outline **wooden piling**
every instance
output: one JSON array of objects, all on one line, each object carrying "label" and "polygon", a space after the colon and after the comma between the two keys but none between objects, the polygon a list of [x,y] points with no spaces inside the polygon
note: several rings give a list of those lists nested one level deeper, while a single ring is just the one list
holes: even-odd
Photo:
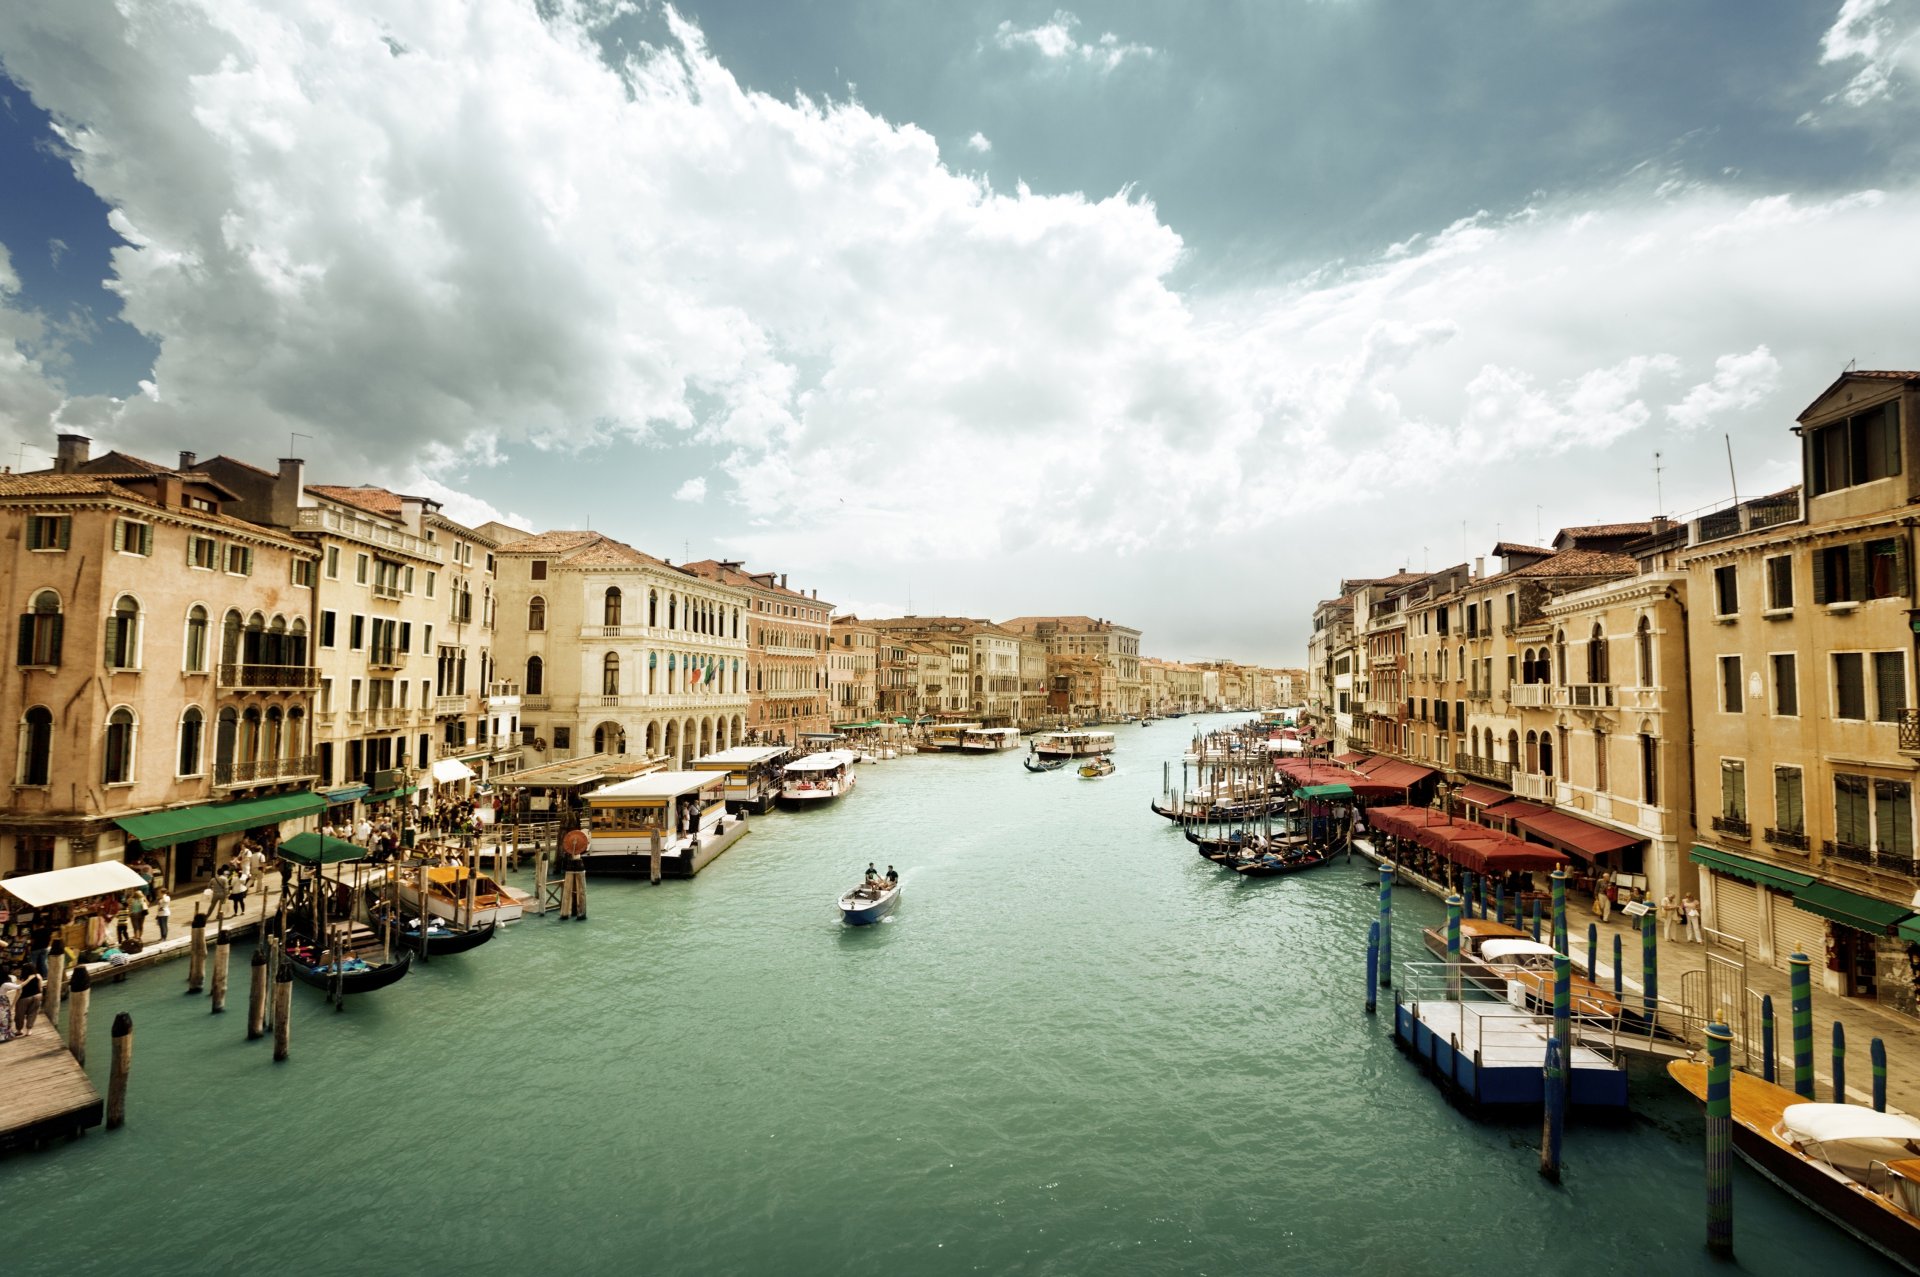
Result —
[{"label": "wooden piling", "polygon": [[662,880],[662,842],[659,829],[651,831],[650,840],[650,883],[657,886]]},{"label": "wooden piling", "polygon": [[263,948],[256,947],[250,963],[250,977],[247,1040],[257,1040],[263,1036],[268,992],[268,961]]},{"label": "wooden piling", "polygon": [[1564,867],[1555,869],[1550,876],[1552,907],[1552,946],[1555,951],[1563,954],[1568,952],[1568,927],[1566,911],[1566,888],[1569,877]]},{"label": "wooden piling", "polygon": [[1447,919],[1446,926],[1446,961],[1448,969],[1448,989],[1450,997],[1456,998],[1460,997],[1460,962],[1462,899],[1457,893],[1446,898]]},{"label": "wooden piling", "polygon": [[67,1033],[68,1048],[77,1062],[84,1066],[86,1059],[86,1036],[90,996],[91,976],[83,965],[75,968],[71,981]]},{"label": "wooden piling", "polygon": [[1710,1253],[1727,1258],[1733,1254],[1731,1074],[1731,1031],[1725,1024],[1715,1023],[1706,1029],[1709,1060],[1707,1080],[1706,1119],[1707,1241]]},{"label": "wooden piling", "polygon": [[210,1014],[219,1014],[224,1012],[229,979],[231,947],[230,939],[223,925],[218,930],[213,958],[210,994]]},{"label": "wooden piling", "polygon": [[207,955],[205,932],[207,916],[203,910],[197,909],[192,919],[187,994],[200,994],[204,986]]},{"label": "wooden piling", "polygon": [[53,939],[49,946],[43,994],[43,1015],[51,1029],[57,1032],[59,1011],[66,972],[66,952],[63,940]]},{"label": "wooden piling", "polygon": [[1834,1020],[1832,1028],[1832,1069],[1833,1103],[1846,1104],[1845,1063],[1846,1052],[1844,1026],[1840,1021]]},{"label": "wooden piling", "polygon": [[273,1058],[277,1063],[288,1059],[290,1042],[290,1013],[292,986],[292,972],[283,961],[275,976],[272,995],[273,1017]]},{"label": "wooden piling", "polygon": [[1877,1111],[1886,1112],[1886,1079],[1887,1071],[1885,1046],[1883,1040],[1875,1036],[1870,1043],[1870,1055],[1872,1078],[1872,1107]]},{"label": "wooden piling", "polygon": [[1370,1015],[1376,1013],[1378,979],[1380,926],[1378,921],[1370,922],[1367,950],[1365,1011]]},{"label": "wooden piling", "polygon": [[1597,982],[1597,975],[1598,935],[1597,923],[1590,921],[1588,931],[1587,976],[1588,982]]},{"label": "wooden piling", "polygon": [[1531,922],[1531,937],[1537,943],[1541,938],[1541,916],[1542,910],[1541,901],[1537,895],[1532,901]]},{"label": "wooden piling", "polygon": [[112,1028],[112,1053],[107,1104],[106,1128],[110,1130],[124,1126],[127,1089],[133,1054],[133,1020],[131,1014],[123,1011],[116,1015]]},{"label": "wooden piling", "polygon": [[1814,1100],[1811,978],[1809,957],[1802,952],[1790,956],[1790,1014],[1794,1063],[1793,1090],[1804,1099]]},{"label": "wooden piling", "polygon": [[1558,1039],[1550,1037],[1546,1044],[1543,1086],[1543,1121],[1539,1173],[1550,1182],[1558,1184],[1561,1177],[1560,1168],[1563,1139],[1565,1104],[1564,1068]]},{"label": "wooden piling", "polygon": [[1767,994],[1762,996],[1761,1011],[1763,1065],[1762,1076],[1766,1082],[1775,1083],[1777,1079],[1776,1017],[1771,995]]},{"label": "wooden piling", "polygon": [[1378,868],[1379,880],[1379,964],[1378,979],[1380,987],[1390,988],[1392,984],[1391,967],[1391,908],[1394,865],[1391,861],[1381,863]]},{"label": "wooden piling", "polygon": [[1616,932],[1612,938],[1612,984],[1615,1000],[1620,1001],[1623,997],[1624,989],[1623,937]]},{"label": "wooden piling", "polygon": [[1643,977],[1642,982],[1642,1006],[1650,1026],[1657,1013],[1658,1005],[1658,963],[1656,941],[1656,915],[1650,911],[1640,917]]}]

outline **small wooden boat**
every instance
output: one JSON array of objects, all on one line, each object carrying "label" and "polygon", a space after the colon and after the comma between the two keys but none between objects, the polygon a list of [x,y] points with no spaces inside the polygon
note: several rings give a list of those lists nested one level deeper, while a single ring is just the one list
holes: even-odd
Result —
[{"label": "small wooden boat", "polygon": [[[446,923],[470,924],[474,927],[493,922],[510,923],[522,917],[524,910],[521,900],[487,873],[475,871],[465,866],[427,866],[416,863],[402,868],[395,881],[395,894],[402,908],[417,913],[421,910],[420,876],[424,873],[428,886],[425,907],[433,919]],[[469,917],[468,896],[470,885],[473,892],[473,908]]]},{"label": "small wooden boat", "polygon": [[1078,773],[1082,779],[1100,779],[1112,775],[1117,769],[1111,758],[1103,755],[1089,760],[1078,769]]},{"label": "small wooden boat", "polygon": [[[464,953],[494,939],[499,923],[489,918],[479,926],[468,927],[448,923],[437,917],[429,917],[423,937],[420,917],[405,910],[392,914],[395,938],[409,948],[430,958]],[[377,906],[373,912],[373,922],[376,929],[383,927],[388,916],[386,906]]]},{"label": "small wooden boat", "polygon": [[1023,760],[1023,765],[1028,772],[1041,773],[1056,771],[1065,766],[1069,760],[1065,757],[1053,759],[1040,759],[1036,757],[1029,757]]},{"label": "small wooden boat", "polygon": [[1237,872],[1249,876],[1273,876],[1289,874],[1320,866],[1334,858],[1335,850],[1331,845],[1290,853],[1268,852],[1229,865]]},{"label": "small wooden boat", "polygon": [[308,935],[289,928],[283,953],[292,975],[297,981],[328,994],[342,996],[372,992],[395,983],[409,973],[414,951],[405,947],[391,957],[383,956],[383,947],[377,934],[363,925],[355,925],[341,947],[342,957],[337,968],[331,953]]},{"label": "small wooden boat", "polygon": [[[1553,1006],[1555,949],[1536,941],[1521,929],[1487,919],[1463,918],[1461,922],[1461,962],[1464,975],[1487,991],[1533,1009],[1551,1012]],[[1577,967],[1571,977],[1571,1012],[1574,1016],[1613,1019],[1622,1015],[1623,1007],[1610,991],[1580,974]],[[1446,950],[1444,929],[1424,928],[1422,936],[1430,950],[1444,958]]]},{"label": "small wooden boat", "polygon": [[845,924],[857,926],[875,924],[893,912],[899,901],[901,885],[897,880],[890,882],[884,879],[873,879],[863,883],[842,895],[837,902]]},{"label": "small wooden boat", "polygon": [[[1878,1112],[1866,1106],[1804,1102],[1796,1092],[1736,1070],[1731,1077],[1732,1140],[1735,1150],[1755,1168],[1840,1227],[1914,1272],[1920,1272],[1920,1121],[1901,1115]],[[1707,1066],[1700,1062],[1674,1061],[1667,1066],[1671,1076],[1695,1098],[1705,1101]]]}]

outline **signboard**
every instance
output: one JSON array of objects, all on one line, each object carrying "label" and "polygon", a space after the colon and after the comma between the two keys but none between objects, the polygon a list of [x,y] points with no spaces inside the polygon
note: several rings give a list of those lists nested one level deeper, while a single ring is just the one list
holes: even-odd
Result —
[{"label": "signboard", "polygon": [[1629,916],[1637,918],[1641,917],[1652,911],[1652,907],[1644,901],[1633,901],[1622,906],[1621,912]]}]

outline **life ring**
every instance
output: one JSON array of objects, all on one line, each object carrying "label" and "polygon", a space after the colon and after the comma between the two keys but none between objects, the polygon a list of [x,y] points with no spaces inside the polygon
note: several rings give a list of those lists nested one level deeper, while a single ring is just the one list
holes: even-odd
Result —
[{"label": "life ring", "polygon": [[586,852],[590,845],[590,837],[584,830],[574,829],[565,834],[561,841],[562,850],[574,854],[581,854]]}]

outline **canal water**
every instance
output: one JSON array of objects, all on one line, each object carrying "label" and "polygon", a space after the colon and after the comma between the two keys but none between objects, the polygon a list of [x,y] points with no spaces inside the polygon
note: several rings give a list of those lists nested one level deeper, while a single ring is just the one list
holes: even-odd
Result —
[{"label": "canal water", "polygon": [[[112,1014],[130,1009],[138,1026],[127,1129],[0,1162],[7,1272],[208,1273],[271,1265],[308,1276],[410,1270],[707,1273],[1345,1273],[1729,1271],[1704,1254],[1701,1117],[1656,1068],[1635,1073],[1632,1118],[1569,1124],[1561,1188],[1537,1175],[1538,1122],[1484,1123],[1459,1112],[1390,1044],[1389,1017],[1363,1014],[1364,934],[1375,907],[1372,866],[1337,864],[1289,879],[1239,880],[1204,861],[1147,804],[1195,726],[1232,719],[1186,719],[1119,729],[1119,773],[1099,782],[1023,771],[1019,756],[904,758],[861,769],[858,790],[826,811],[771,815],[692,883],[591,882],[588,923],[529,917],[474,954],[440,960],[337,1014],[298,985],[288,1064],[244,1038],[244,988],[224,1017],[184,994],[184,963],[96,990],[93,1070],[102,1089]],[[1756,1273],[1892,1271],[1741,1166],[1736,1183],[1738,1267]],[[907,885],[898,915],[879,928],[844,929],[832,903],[870,861],[898,866]],[[1439,906],[1409,888],[1396,894],[1396,953],[1424,958],[1416,928],[1439,919]]]}]

